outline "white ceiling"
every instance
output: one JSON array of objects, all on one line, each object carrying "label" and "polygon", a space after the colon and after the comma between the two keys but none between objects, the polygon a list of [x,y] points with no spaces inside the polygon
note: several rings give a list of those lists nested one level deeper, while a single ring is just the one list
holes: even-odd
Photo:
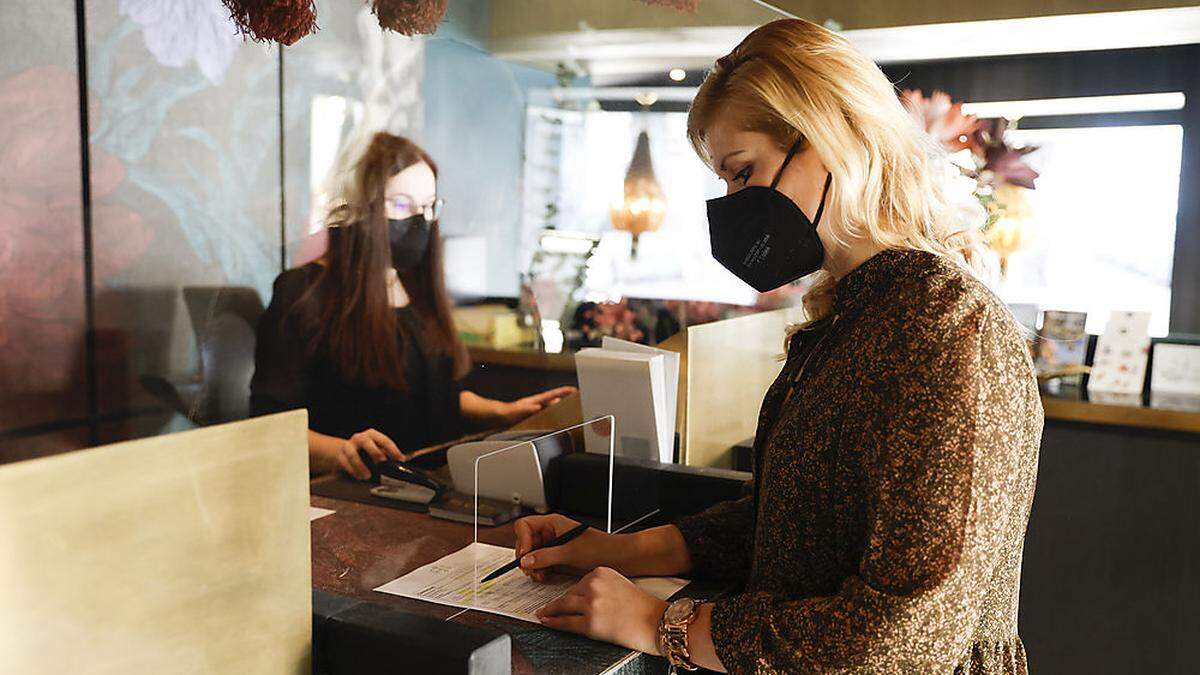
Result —
[{"label": "white ceiling", "polygon": [[[845,36],[877,62],[888,63],[1015,54],[1065,52],[1200,43],[1200,7],[1175,8],[866,29],[844,31]],[[665,71],[671,68],[705,68],[736,45],[755,26],[726,26],[641,29],[592,30],[497,39],[489,46],[496,57],[548,68],[558,62],[575,63],[601,82],[611,77]]]}]

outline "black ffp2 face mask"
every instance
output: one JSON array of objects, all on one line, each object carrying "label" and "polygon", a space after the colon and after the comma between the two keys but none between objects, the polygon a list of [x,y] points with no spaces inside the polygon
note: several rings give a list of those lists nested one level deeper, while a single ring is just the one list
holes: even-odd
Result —
[{"label": "black ffp2 face mask", "polygon": [[816,229],[822,215],[831,181],[831,174],[827,176],[818,210],[811,221],[791,199],[776,189],[784,170],[802,143],[799,139],[791,148],[769,187],[750,186],[724,197],[708,200],[707,207],[712,253],[715,259],[739,278],[760,292],[771,291],[820,269],[825,251]]},{"label": "black ffp2 face mask", "polygon": [[388,219],[390,248],[393,267],[398,271],[405,271],[419,264],[425,256],[429,245],[431,230],[431,225],[421,213],[402,219]]}]

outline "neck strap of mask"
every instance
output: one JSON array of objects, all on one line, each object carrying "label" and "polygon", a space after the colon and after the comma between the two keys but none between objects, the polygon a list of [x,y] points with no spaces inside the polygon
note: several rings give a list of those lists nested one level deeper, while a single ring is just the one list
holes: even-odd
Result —
[{"label": "neck strap of mask", "polygon": [[[783,172],[803,143],[804,137],[802,136],[793,143],[786,156],[784,161],[770,185],[771,189],[775,189],[781,178]],[[814,226],[819,222],[825,207],[827,194],[831,184],[832,177],[831,173],[828,173],[824,185],[821,200],[817,211],[813,219]]]},{"label": "neck strap of mask", "polygon": [[826,202],[826,197],[831,184],[832,177],[831,173],[827,173],[827,177],[825,181],[821,200],[813,221],[814,226],[820,221]]},{"label": "neck strap of mask", "polygon": [[783,172],[795,154],[800,148],[805,137],[800,136],[793,144],[790,148],[781,167],[777,172],[770,186],[774,190],[781,179]]}]

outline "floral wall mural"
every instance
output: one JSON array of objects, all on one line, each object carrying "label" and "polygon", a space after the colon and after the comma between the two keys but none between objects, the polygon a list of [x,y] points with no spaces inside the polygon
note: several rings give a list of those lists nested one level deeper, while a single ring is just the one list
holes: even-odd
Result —
[{"label": "floral wall mural", "polygon": [[[180,288],[193,285],[241,285],[266,293],[280,268],[279,49],[243,41],[219,0],[98,0],[85,3],[92,279],[85,278],[75,2],[18,0],[4,25],[24,33],[0,40],[0,155],[0,313],[0,461],[171,429],[173,417],[137,383],[142,374],[185,375],[195,369],[196,351],[192,327],[182,307]],[[93,286],[95,358],[89,362],[86,349],[86,281]]]},{"label": "floral wall mural", "polygon": [[[376,129],[410,136],[429,148],[441,165],[449,204],[444,222],[448,236],[487,242],[470,260],[499,292],[511,290],[520,212],[521,133],[527,89],[553,85],[554,75],[502,63],[482,50],[488,29],[486,0],[461,0],[451,5],[435,35],[411,37],[381,28],[369,4],[316,0],[321,29],[288,47],[247,40],[233,23],[225,0],[84,0],[80,18],[74,0],[6,0],[0,55],[0,307],[0,462],[186,428],[191,424],[145,378],[195,385],[200,367],[195,324],[182,295],[190,286],[250,287],[267,303],[280,268],[309,261],[322,252],[322,201],[335,193],[347,162]],[[77,19],[84,19],[83,41],[77,41]]]},{"label": "floral wall mural", "polygon": [[[0,460],[82,447],[88,436],[56,425],[62,419],[83,419],[88,411],[84,341],[86,320],[82,260],[80,142],[78,133],[63,133],[63,129],[79,129],[78,83],[74,61],[74,5],[68,0],[19,0],[5,5],[5,15],[19,21],[29,19],[37,28],[0,40],[0,150]],[[120,169],[112,162],[99,159],[109,175],[108,185]],[[19,441],[10,435],[19,430],[23,434]]]},{"label": "floral wall mural", "polygon": [[[101,441],[157,432],[166,420],[142,413],[158,403],[137,383],[141,374],[182,375],[195,369],[194,328],[183,309],[179,288],[200,285],[249,285],[265,295],[279,270],[280,206],[278,48],[243,41],[218,0],[120,0],[86,3],[88,83],[93,98],[89,108],[104,111],[91,128],[92,145],[124,166],[124,180],[101,194],[93,188],[93,249],[97,262],[109,256],[125,261],[121,269],[94,278],[98,405],[100,416],[114,419],[100,428]],[[122,212],[133,214],[142,230],[120,219]]]}]

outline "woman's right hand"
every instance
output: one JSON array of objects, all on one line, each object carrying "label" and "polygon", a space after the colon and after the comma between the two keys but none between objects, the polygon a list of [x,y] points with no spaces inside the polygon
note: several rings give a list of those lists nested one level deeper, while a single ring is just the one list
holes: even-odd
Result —
[{"label": "woman's right hand", "polygon": [[517,540],[515,554],[521,561],[520,567],[523,573],[538,582],[542,582],[550,568],[563,568],[584,575],[599,566],[615,567],[614,561],[619,552],[621,538],[593,528],[564,545],[533,550],[545,543],[577,526],[579,523],[559,514],[550,514],[525,517],[515,521],[514,528]]},{"label": "woman's right hand", "polygon": [[361,458],[359,451],[363,450],[375,463],[392,460],[407,461],[407,456],[401,452],[394,442],[384,434],[373,429],[368,429],[358,433],[343,441],[335,450],[335,460],[338,467],[346,473],[360,480],[370,480],[371,471]]}]

